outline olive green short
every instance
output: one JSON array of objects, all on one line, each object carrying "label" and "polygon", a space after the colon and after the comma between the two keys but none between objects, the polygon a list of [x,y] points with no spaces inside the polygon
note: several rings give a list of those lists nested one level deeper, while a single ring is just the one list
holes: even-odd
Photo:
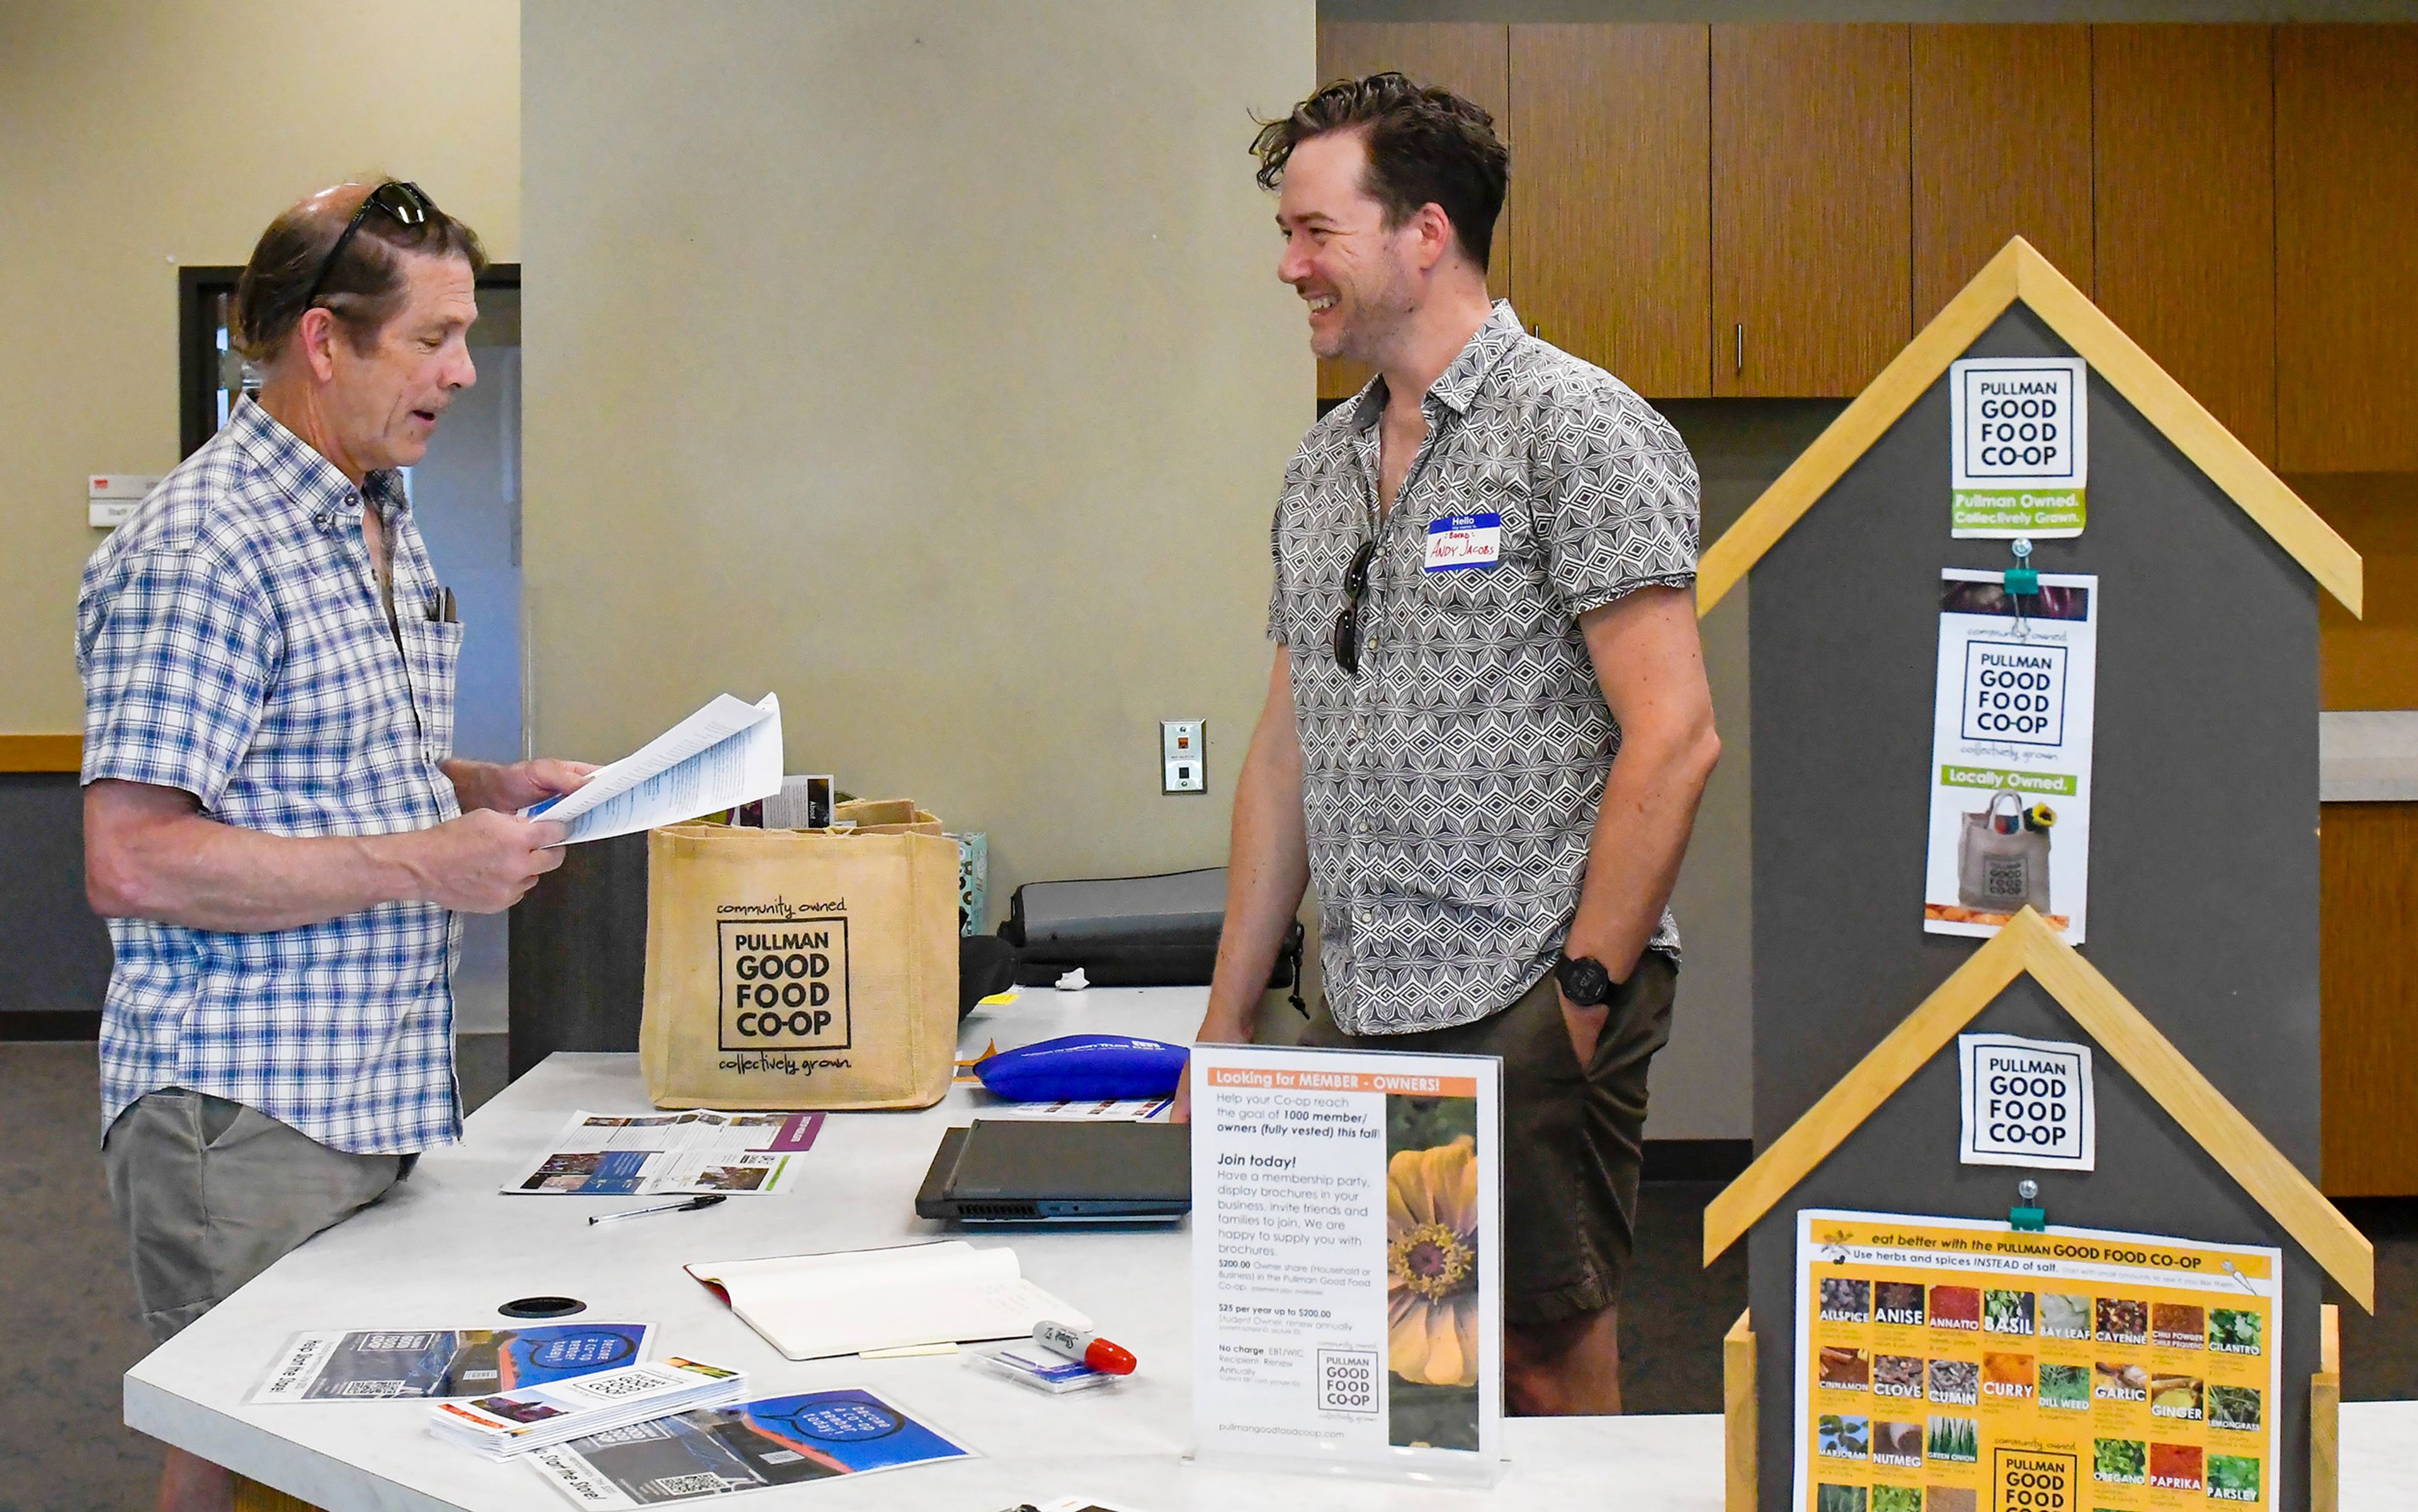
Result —
[{"label": "olive green short", "polygon": [[1649,950],[1615,993],[1590,1061],[1579,1063],[1550,973],[1507,1009],[1469,1024],[1411,1033],[1354,1036],[1340,1032],[1324,1004],[1301,1035],[1304,1046],[1498,1057],[1504,1061],[1505,1317],[1509,1327],[1537,1330],[1615,1305],[1633,1252],[1649,1062],[1669,1038],[1677,968],[1667,956]]},{"label": "olive green short", "polygon": [[114,1206],[127,1232],[139,1306],[155,1341],[162,1343],[304,1241],[379,1199],[407,1172],[416,1156],[358,1154],[336,1151],[248,1106],[176,1087],[147,1093],[121,1113],[105,1134],[103,1160]]}]

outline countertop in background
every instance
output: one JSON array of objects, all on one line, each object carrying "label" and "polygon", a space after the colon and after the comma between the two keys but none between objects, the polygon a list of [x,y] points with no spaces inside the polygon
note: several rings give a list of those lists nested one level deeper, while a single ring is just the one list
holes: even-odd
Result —
[{"label": "countertop in background", "polygon": [[2320,796],[2322,802],[2418,802],[2418,710],[2337,710],[2320,714]]}]

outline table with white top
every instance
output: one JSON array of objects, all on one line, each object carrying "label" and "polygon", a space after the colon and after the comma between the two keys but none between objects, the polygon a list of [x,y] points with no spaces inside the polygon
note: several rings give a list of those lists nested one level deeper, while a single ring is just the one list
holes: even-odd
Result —
[{"label": "table with white top", "polygon": [[[1110,1389],[1051,1397],[969,1367],[963,1355],[788,1362],[681,1269],[682,1263],[886,1245],[947,1236],[950,1230],[914,1216],[911,1199],[943,1131],[977,1114],[988,1094],[962,1085],[929,1110],[831,1115],[790,1193],[591,1228],[586,1218],[637,1200],[501,1195],[499,1187],[525,1173],[574,1110],[630,1114],[650,1109],[635,1055],[555,1054],[470,1118],[462,1145],[431,1153],[388,1199],[299,1247],[127,1373],[128,1425],[332,1512],[490,1512],[570,1505],[525,1465],[493,1462],[429,1437],[423,1400],[249,1406],[247,1399],[287,1338],[304,1329],[507,1327],[496,1306],[524,1295],[566,1294],[586,1302],[585,1320],[655,1322],[657,1350],[745,1368],[752,1397],[851,1385],[872,1388],[979,1451],[981,1458],[752,1492],[748,1505],[983,1512],[1082,1494],[1152,1512],[1220,1512],[1294,1502],[1333,1509],[1595,1506],[1710,1512],[1722,1504],[1722,1419],[1709,1415],[1507,1420],[1507,1474],[1485,1491],[1189,1463],[1189,1228],[972,1234],[973,1244],[1012,1245],[1027,1276],[1089,1313],[1102,1333],[1135,1351],[1141,1370]],[[1188,1041],[1206,996],[1202,989],[1101,989],[1061,994],[1043,987],[965,1021],[962,1054],[1092,1030]],[[2343,1503],[2347,1510],[2400,1505],[2408,1486],[2397,1469],[2418,1456],[2418,1402],[2343,1408]]]}]

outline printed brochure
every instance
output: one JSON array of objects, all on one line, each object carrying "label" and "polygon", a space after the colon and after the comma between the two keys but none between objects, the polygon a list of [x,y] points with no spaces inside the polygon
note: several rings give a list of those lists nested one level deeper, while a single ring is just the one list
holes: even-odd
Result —
[{"label": "printed brochure", "polygon": [[1942,572],[1923,928],[1928,933],[1983,938],[1994,934],[2025,907],[2032,908],[2068,943],[2078,946],[2086,940],[2091,798],[2099,579],[2094,574],[2040,574],[2039,592],[2010,596],[1998,573],[1948,568]]},{"label": "printed brochure", "polygon": [[703,1406],[734,1400],[746,1393],[746,1378],[742,1372],[676,1356],[667,1360],[492,1396],[438,1403],[430,1408],[430,1430],[440,1438],[498,1459],[529,1450]]},{"label": "printed brochure", "polygon": [[811,1149],[826,1116],[820,1112],[738,1112],[698,1109],[637,1115],[574,1114],[533,1168],[500,1189],[507,1194],[603,1196],[703,1195],[772,1195],[786,1191],[794,1182],[802,1155]]},{"label": "printed brochure", "polygon": [[395,1329],[303,1332],[289,1340],[251,1398],[254,1404],[326,1400],[477,1397],[566,1380],[631,1365],[647,1358],[653,1325],[625,1322],[583,1322],[494,1329]]},{"label": "printed brochure", "polygon": [[622,1509],[667,1504],[765,1488],[972,1457],[975,1452],[869,1389],[843,1388],[770,1397],[733,1406],[698,1409],[536,1450],[526,1460],[580,1507]]}]

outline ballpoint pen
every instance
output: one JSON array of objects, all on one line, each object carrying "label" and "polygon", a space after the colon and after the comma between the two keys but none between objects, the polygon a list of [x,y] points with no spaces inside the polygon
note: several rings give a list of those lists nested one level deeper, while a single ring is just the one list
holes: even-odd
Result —
[{"label": "ballpoint pen", "polygon": [[608,1214],[592,1215],[588,1220],[590,1226],[607,1222],[658,1213],[698,1210],[715,1205],[727,1200],[727,1194],[716,1193],[698,1196],[681,1201],[658,1204]]}]

